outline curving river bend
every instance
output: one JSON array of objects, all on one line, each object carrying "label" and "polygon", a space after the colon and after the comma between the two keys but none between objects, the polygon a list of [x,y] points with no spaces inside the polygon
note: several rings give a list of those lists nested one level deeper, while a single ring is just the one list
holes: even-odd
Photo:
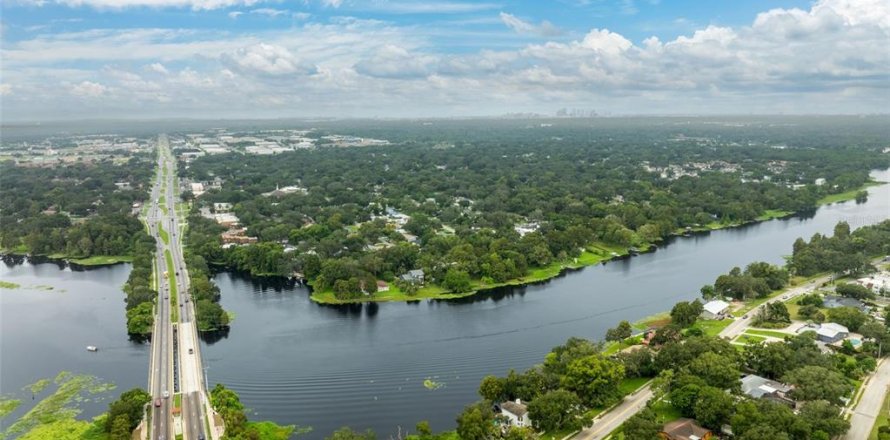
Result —
[{"label": "curving river bend", "polygon": [[[868,202],[861,204],[850,202],[820,207],[812,216],[778,220],[672,240],[656,252],[573,272],[539,285],[502,289],[460,300],[330,307],[313,304],[304,288],[292,284],[247,278],[233,273],[220,273],[214,278],[222,291],[222,305],[237,316],[229,333],[204,342],[203,352],[211,385],[219,381],[236,390],[255,415],[251,418],[314,427],[306,438],[322,438],[342,425],[374,429],[382,438],[412,428],[418,420],[429,420],[434,430],[452,429],[457,412],[476,399],[477,384],[485,374],[504,375],[509,368],[522,370],[540,362],[549,349],[571,336],[597,338],[621,319],[633,321],[670,308],[677,301],[695,298],[700,287],[731,268],[759,260],[781,263],[796,238],[829,232],[838,221],[847,220],[854,228],[890,218],[890,184],[871,188]],[[41,377],[52,377],[62,369],[94,374],[118,384],[120,389],[146,385],[148,346],[126,339],[122,303],[114,299],[130,268],[124,265],[81,272],[60,265],[23,263],[0,266],[0,278],[24,285],[62,285],[66,292],[39,292],[26,289],[4,290],[0,294],[0,394],[13,392]],[[890,170],[872,173],[877,180],[890,181]],[[86,406],[85,416],[102,411],[100,403]],[[423,385],[427,377],[443,385],[432,391]],[[83,350],[90,344],[102,347],[96,355]]]}]

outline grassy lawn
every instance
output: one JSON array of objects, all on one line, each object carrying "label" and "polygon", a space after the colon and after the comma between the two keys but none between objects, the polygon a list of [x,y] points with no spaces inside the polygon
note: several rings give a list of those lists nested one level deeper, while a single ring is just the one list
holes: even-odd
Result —
[{"label": "grassy lawn", "polygon": [[432,298],[457,298],[473,294],[472,292],[464,294],[456,294],[448,293],[445,289],[432,285],[424,286],[412,295],[402,292],[395,284],[390,284],[387,292],[377,292],[369,296],[365,296],[352,300],[341,300],[336,298],[332,290],[314,291],[311,297],[312,300],[320,303],[331,304],[337,304],[367,302],[408,301]]},{"label": "grassy lawn", "polygon": [[181,408],[181,394],[175,394],[174,397],[174,407],[177,408]]},{"label": "grassy lawn", "polygon": [[550,432],[545,432],[538,437],[539,440],[560,440],[564,438],[569,435],[576,433],[577,432],[573,430],[569,430],[563,429],[565,430],[561,430]]},{"label": "grassy lawn", "polygon": [[126,262],[132,262],[132,256],[120,255],[122,256],[96,256],[80,259],[71,259],[70,262],[77,264],[86,266],[103,265],[108,265]]},{"label": "grassy lawn", "polygon": [[791,334],[774,331],[767,330],[751,329],[747,329],[744,333],[751,335],[755,335],[773,337],[781,339],[784,339],[785,337],[792,336]]},{"label": "grassy lawn", "polygon": [[866,189],[872,186],[876,186],[882,184],[881,182],[870,181],[872,182],[868,182],[861,187],[853,190],[841,193],[829,195],[822,198],[817,201],[818,205],[828,204],[846,201],[853,200],[858,192]]},{"label": "grassy lawn", "polygon": [[701,320],[697,321],[693,327],[701,329],[705,335],[710,336],[716,336],[731,323],[734,321],[730,319],[724,319],[722,320]]},{"label": "grassy lawn", "polygon": [[795,213],[793,211],[775,210],[767,210],[759,216],[755,218],[756,221],[765,221],[777,218],[784,217]]},{"label": "grassy lawn", "polygon": [[742,334],[737,337],[733,342],[745,343],[748,344],[755,344],[761,342],[767,341],[767,338],[762,336],[746,334]]},{"label": "grassy lawn", "polygon": [[171,314],[171,318],[173,322],[178,322],[177,286],[176,282],[176,278],[172,256],[169,250],[165,250],[165,257],[167,268],[168,268],[167,275],[169,283],[170,292]]},{"label": "grassy lawn", "polygon": [[19,285],[19,284],[11,282],[0,280],[0,288],[5,289],[16,289],[22,286]]},{"label": "grassy lawn", "polygon": [[158,232],[160,237],[165,244],[169,244],[169,235],[168,233],[159,222],[158,225]]},{"label": "grassy lawn", "polygon": [[890,426],[890,393],[887,393],[882,404],[882,409],[879,413],[872,428],[871,433],[869,436],[869,440],[878,440],[878,429],[882,426]]},{"label": "grassy lawn", "polygon": [[629,395],[634,392],[638,390],[651,380],[651,378],[625,378],[620,381],[619,386],[619,390],[623,396]]},{"label": "grassy lawn", "polygon": [[671,320],[669,311],[665,311],[654,315],[649,316],[638,321],[633,324],[633,327],[642,330],[652,327],[660,327],[670,323]]}]

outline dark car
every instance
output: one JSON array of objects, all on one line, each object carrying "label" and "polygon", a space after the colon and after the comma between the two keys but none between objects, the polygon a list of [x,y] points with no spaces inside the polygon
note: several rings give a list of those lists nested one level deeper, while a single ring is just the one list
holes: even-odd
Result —
[{"label": "dark car", "polygon": [[156,407],[160,407],[161,405],[161,399],[159,398],[155,400],[154,405]]}]

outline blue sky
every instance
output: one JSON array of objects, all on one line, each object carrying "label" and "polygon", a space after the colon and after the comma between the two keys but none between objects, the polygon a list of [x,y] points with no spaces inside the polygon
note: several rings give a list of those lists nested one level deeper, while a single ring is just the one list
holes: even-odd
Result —
[{"label": "blue sky", "polygon": [[867,113],[884,111],[888,87],[890,8],[884,0],[763,1],[577,0],[523,1],[397,0],[12,0],[2,2],[2,120],[77,118],[84,115],[133,117],[472,116],[524,112],[552,113],[563,106],[615,114],[664,113]]}]

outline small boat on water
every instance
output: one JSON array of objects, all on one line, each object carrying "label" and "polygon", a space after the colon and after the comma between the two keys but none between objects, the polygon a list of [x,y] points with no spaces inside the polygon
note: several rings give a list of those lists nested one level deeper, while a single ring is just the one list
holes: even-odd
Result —
[{"label": "small boat on water", "polygon": [[87,351],[93,352],[97,352],[98,351],[98,347],[90,345],[86,347]]}]

